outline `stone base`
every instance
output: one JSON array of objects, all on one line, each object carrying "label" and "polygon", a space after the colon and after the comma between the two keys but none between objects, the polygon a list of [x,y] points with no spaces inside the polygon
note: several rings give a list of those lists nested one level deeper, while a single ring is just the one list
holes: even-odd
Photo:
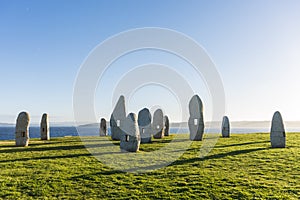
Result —
[{"label": "stone base", "polygon": [[48,136],[41,136],[41,140],[50,140],[50,137]]},{"label": "stone base", "polygon": [[162,139],[164,136],[164,131],[162,130],[153,135],[153,138],[158,139]]},{"label": "stone base", "polygon": [[19,147],[27,147],[29,143],[29,139],[20,138],[16,138],[16,146]]},{"label": "stone base", "polygon": [[199,133],[198,133],[195,135],[190,134],[190,140],[193,141],[202,141],[203,139],[203,134]]},{"label": "stone base", "polygon": [[150,137],[146,137],[148,138],[141,138],[141,143],[151,143],[152,142],[152,138]]},{"label": "stone base", "polygon": [[285,148],[286,146],[286,138],[284,137],[279,137],[273,136],[275,137],[271,137],[271,147],[274,148]]},{"label": "stone base", "polygon": [[[191,118],[189,120],[188,127],[189,125],[190,136],[190,140],[195,141],[201,141],[203,140],[204,132],[204,125],[205,124],[201,123],[197,125],[194,124],[194,120],[195,119]],[[198,119],[199,121],[201,120],[199,119]]]},{"label": "stone base", "polygon": [[121,137],[122,131],[123,130],[119,129],[121,128],[116,126],[114,127],[115,126],[111,127],[111,131],[112,135],[111,136],[112,140],[114,140],[119,141]]},{"label": "stone base", "polygon": [[128,135],[125,135],[121,137],[127,137],[128,140],[125,139],[127,138],[121,138],[120,146],[121,152],[137,152],[139,149],[140,142],[139,138],[137,138],[133,136]]}]

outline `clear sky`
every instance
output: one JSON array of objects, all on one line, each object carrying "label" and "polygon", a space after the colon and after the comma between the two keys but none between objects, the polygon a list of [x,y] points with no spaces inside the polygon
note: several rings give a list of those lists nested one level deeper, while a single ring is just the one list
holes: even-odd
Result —
[{"label": "clear sky", "polygon": [[[25,110],[30,113],[33,122],[38,122],[43,112],[48,112],[53,122],[73,121],[72,95],[75,79],[81,65],[92,49],[107,38],[118,33],[129,29],[145,27],[159,27],[172,29],[183,33],[191,37],[204,47],[214,62],[222,78],[226,96],[226,113],[231,120],[239,121],[244,120],[270,120],[275,110],[281,111],[284,120],[300,120],[300,11],[300,0],[248,0],[240,1],[236,0],[218,1],[211,0],[169,1],[150,0],[74,1],[27,1],[1,0],[0,5],[0,103],[0,122],[7,122],[14,123],[17,115],[20,111]],[[128,103],[128,111],[136,112],[143,107],[143,102],[149,107],[161,104],[172,121],[180,121],[180,111],[173,95],[154,85],[137,90]],[[113,77],[122,65],[122,59],[120,64],[116,63],[100,85],[95,95],[95,111],[98,116],[108,118],[112,107],[111,96],[102,93],[100,89],[104,87],[108,91],[112,89],[107,86],[114,80],[107,77]],[[180,61],[176,62],[177,57],[168,62],[166,55],[144,52],[145,63],[153,61],[171,64],[178,70],[186,65]],[[211,109],[207,91],[203,90],[200,82],[199,87],[196,91],[203,98],[206,116],[210,116]],[[137,54],[133,56],[128,55],[123,61],[129,68],[143,63],[134,60],[141,55]],[[190,73],[187,66],[183,73],[186,77]],[[154,93],[145,99],[145,94]]]}]

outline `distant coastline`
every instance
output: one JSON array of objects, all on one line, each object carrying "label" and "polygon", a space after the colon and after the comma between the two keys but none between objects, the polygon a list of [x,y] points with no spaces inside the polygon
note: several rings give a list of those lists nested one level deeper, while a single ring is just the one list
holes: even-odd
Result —
[{"label": "distant coastline", "polygon": [[[233,121],[231,122],[230,123],[231,127],[238,128],[269,128],[271,125],[271,121]],[[74,122],[54,122],[49,124],[51,125],[49,126],[58,127],[99,127],[99,123],[89,123],[77,126]],[[285,121],[284,123],[285,127],[294,128],[300,128],[300,121]],[[188,126],[187,122],[177,122],[173,123],[169,123],[171,127],[188,127]],[[205,125],[207,127],[219,127],[221,123],[222,122],[206,122]],[[0,123],[1,128],[2,127],[8,127],[15,126],[15,124],[13,123]],[[32,123],[31,126],[34,127],[39,126],[39,123]],[[107,122],[107,126],[109,126],[109,122]]]},{"label": "distant coastline", "polygon": [[[230,123],[231,127],[240,128],[269,128],[271,125],[271,121],[233,121],[231,122]],[[300,128],[300,121],[285,121],[284,123],[286,127],[295,128]],[[188,123],[186,122],[176,122],[174,123],[170,123],[170,126],[173,127],[188,127]],[[219,127],[221,123],[222,122],[206,122],[205,125],[206,127],[210,126],[211,127]],[[78,127],[99,127],[99,123],[88,123],[90,124],[79,125]],[[109,122],[107,122],[108,127],[109,126]]]},{"label": "distant coastline", "polygon": [[14,126],[16,124],[8,123],[0,123],[0,126]]}]

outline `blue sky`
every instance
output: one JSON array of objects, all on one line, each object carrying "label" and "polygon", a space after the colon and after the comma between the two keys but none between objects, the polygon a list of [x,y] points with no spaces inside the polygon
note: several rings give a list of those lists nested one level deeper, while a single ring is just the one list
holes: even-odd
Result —
[{"label": "blue sky", "polygon": [[[17,115],[20,111],[25,110],[31,114],[33,122],[38,122],[43,112],[49,113],[53,121],[73,121],[72,97],[74,84],[80,66],[93,48],[110,36],[129,29],[145,27],[159,27],[173,29],[191,37],[204,47],[214,62],[222,78],[226,96],[226,113],[231,120],[270,120],[275,110],[280,110],[285,120],[300,120],[299,96],[300,82],[299,78],[300,66],[300,1],[294,0],[262,0],[194,1],[127,1],[123,0],[117,1],[9,1],[1,0],[0,5],[0,87],[1,93],[0,116],[0,122],[14,122]],[[174,97],[161,91],[162,98],[161,103],[172,121],[181,121]],[[96,104],[95,109],[98,116],[108,117],[111,111],[112,103],[108,99],[101,101],[103,94],[99,90],[95,95]],[[141,108],[144,94],[140,89],[128,104],[129,111],[136,112]],[[202,92],[201,82],[198,91],[202,97],[205,105],[209,105],[209,99],[206,92]],[[169,57],[154,54],[149,57],[158,62]],[[160,99],[153,97],[153,101],[147,99],[147,107],[159,103]],[[156,86],[145,88],[144,93],[154,91]],[[211,108],[207,107],[205,116],[210,116]],[[115,71],[123,65],[115,65]],[[145,58],[150,53],[145,52]],[[108,79],[104,84],[110,84]],[[108,106],[103,106],[104,101]],[[130,63],[127,59],[124,63]]]}]

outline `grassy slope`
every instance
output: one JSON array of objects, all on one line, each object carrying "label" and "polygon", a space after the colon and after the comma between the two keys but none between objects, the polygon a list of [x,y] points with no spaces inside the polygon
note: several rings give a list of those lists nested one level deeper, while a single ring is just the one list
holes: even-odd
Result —
[{"label": "grassy slope", "polygon": [[[68,198],[72,199],[85,198],[101,198],[128,198],[132,199],[159,198],[184,199],[188,198],[231,199],[298,199],[300,195],[300,133],[289,133],[287,140],[287,149],[270,149],[269,134],[257,133],[259,134],[245,134],[233,135],[230,139],[220,138],[214,149],[207,156],[202,159],[198,157],[202,142],[194,142],[188,151],[176,162],[165,168],[144,174],[125,173],[113,170],[104,165],[89,154],[78,137],[64,138],[55,138],[48,142],[32,140],[28,148],[18,148],[13,146],[13,142],[0,141],[0,198],[20,199],[55,198]],[[155,150],[172,138],[168,137],[163,141],[155,140],[153,144],[141,145],[141,151]]]}]

